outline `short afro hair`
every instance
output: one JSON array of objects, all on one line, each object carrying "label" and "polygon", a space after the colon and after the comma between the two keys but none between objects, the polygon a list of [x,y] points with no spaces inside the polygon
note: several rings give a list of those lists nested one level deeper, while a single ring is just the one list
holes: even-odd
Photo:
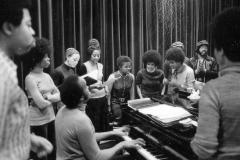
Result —
[{"label": "short afro hair", "polygon": [[131,59],[129,58],[131,57],[125,56],[119,56],[117,59],[117,64],[118,68],[122,67],[122,66],[124,62],[128,62],[132,63]]},{"label": "short afro hair", "polygon": [[169,61],[171,60],[176,62],[180,62],[182,64],[184,62],[185,56],[183,50],[179,48],[175,47],[173,48],[169,48],[166,52],[166,57],[165,59]]},{"label": "short afro hair", "polygon": [[143,64],[144,64],[144,68],[146,68],[147,63],[154,63],[158,68],[161,64],[161,56],[158,52],[157,50],[149,50],[145,52],[142,58]]},{"label": "short afro hair", "polygon": [[95,50],[101,50],[99,41],[98,40],[93,38],[94,39],[90,39],[88,43],[88,54],[89,52],[88,56],[90,57]]},{"label": "short afro hair", "polygon": [[212,35],[214,46],[215,49],[219,50],[223,49],[224,53],[229,60],[233,62],[240,62],[240,8],[234,7],[235,8],[230,8],[225,10],[219,14],[215,17],[211,26]]},{"label": "short afro hair", "polygon": [[72,109],[77,108],[77,106],[80,102],[80,100],[83,96],[83,88],[79,83],[79,77],[76,75],[72,75],[68,77],[67,77],[64,81],[60,86],[59,88],[61,100],[66,106],[67,108]]},{"label": "short afro hair", "polygon": [[28,65],[30,69],[33,69],[36,65],[42,61],[45,56],[46,55],[50,56],[50,54],[52,51],[52,47],[49,41],[50,40],[48,40],[44,38],[36,38],[36,45],[32,48],[31,49],[26,55],[27,56],[25,56],[28,61]]},{"label": "short afro hair", "polygon": [[2,25],[6,22],[8,22],[16,26],[20,25],[23,18],[23,9],[29,9],[31,6],[31,1],[29,0],[1,0],[0,5],[0,32],[2,29]]}]

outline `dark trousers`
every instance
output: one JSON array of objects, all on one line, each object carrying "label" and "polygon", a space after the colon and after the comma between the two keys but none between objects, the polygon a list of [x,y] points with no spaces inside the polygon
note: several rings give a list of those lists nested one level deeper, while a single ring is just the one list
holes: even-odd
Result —
[{"label": "dark trousers", "polygon": [[53,149],[52,153],[47,156],[42,158],[38,158],[37,156],[38,155],[33,152],[30,153],[30,159],[39,160],[56,160],[56,155],[55,134],[55,128],[54,121],[50,122],[46,124],[39,126],[31,126],[31,133],[35,133],[34,134],[45,138],[49,140],[52,144],[54,148]]},{"label": "dark trousers", "polygon": [[91,120],[95,128],[95,131],[98,132],[102,132],[110,130],[109,123],[108,111],[107,98],[105,97],[101,97],[103,98],[97,98],[89,99],[89,101],[87,103],[86,112],[89,117]]}]

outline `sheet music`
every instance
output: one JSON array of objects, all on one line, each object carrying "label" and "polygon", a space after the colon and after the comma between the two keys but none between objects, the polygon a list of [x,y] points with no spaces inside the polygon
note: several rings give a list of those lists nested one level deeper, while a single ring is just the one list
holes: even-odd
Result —
[{"label": "sheet music", "polygon": [[180,107],[176,107],[165,104],[159,104],[159,105],[151,107],[150,107],[139,109],[139,112],[153,116],[159,120],[164,123],[169,123],[183,118],[191,116],[191,114],[186,110]]},{"label": "sheet music", "polygon": [[88,76],[89,77],[93,78],[93,79],[97,80],[98,72],[98,70],[95,70],[91,72],[80,77],[83,78],[84,78]]}]

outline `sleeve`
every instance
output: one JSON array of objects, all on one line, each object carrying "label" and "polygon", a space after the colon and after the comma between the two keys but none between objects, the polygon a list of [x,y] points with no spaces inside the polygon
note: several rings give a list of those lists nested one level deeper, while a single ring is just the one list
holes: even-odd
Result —
[{"label": "sleeve", "polygon": [[219,103],[220,96],[219,96],[217,91],[214,86],[212,88],[211,85],[207,84],[204,88],[202,92],[201,97],[199,104],[199,113],[198,126],[197,131],[194,138],[191,143],[191,146],[193,150],[198,156],[199,158],[206,159],[210,157],[216,153],[217,152],[218,142],[218,137],[217,139],[219,128],[219,121],[220,117],[219,110],[218,106],[220,106]]},{"label": "sleeve", "polygon": [[137,85],[141,85],[142,83],[142,71],[140,70],[137,74],[136,76],[135,83]]},{"label": "sleeve", "polygon": [[58,89],[54,83],[54,82],[50,75],[47,74],[51,84],[52,84],[53,88],[53,90],[51,94],[52,95],[51,98],[51,102],[56,102],[60,101],[60,93]]},{"label": "sleeve", "polygon": [[132,77],[133,81],[130,91],[130,98],[131,100],[134,99],[135,95],[134,91],[135,92],[134,88],[135,90],[135,79],[134,75],[130,73],[130,74]]},{"label": "sleeve", "polygon": [[113,86],[114,81],[115,83],[115,79],[114,74],[111,74],[108,78],[106,82],[105,82],[108,87],[110,94]]},{"label": "sleeve", "polygon": [[206,74],[206,76],[212,79],[218,77],[218,64],[217,64],[215,59],[213,57],[212,62],[212,64],[210,70],[207,70],[205,74]]},{"label": "sleeve", "polygon": [[86,118],[82,118],[80,123],[78,123],[76,128],[77,138],[79,142],[84,154],[89,160],[93,160],[97,159],[98,155],[99,155],[101,150],[100,149],[98,146],[92,124]]},{"label": "sleeve", "polygon": [[80,76],[87,74],[87,69],[85,65],[83,63],[81,66],[77,68],[77,74]]},{"label": "sleeve", "polygon": [[34,103],[41,109],[45,108],[51,105],[51,102],[47,100],[46,101],[40,92],[38,88],[36,83],[35,82],[31,77],[32,76],[27,76],[25,80],[25,85],[26,89],[30,95],[33,99]]},{"label": "sleeve", "polygon": [[193,89],[193,85],[195,80],[194,73],[194,72],[190,67],[190,69],[187,75],[187,79],[186,82],[188,87],[192,87]]},{"label": "sleeve", "polygon": [[[5,136],[3,135],[6,131],[5,125],[6,121],[8,118],[8,111],[10,108],[10,102],[11,94],[13,90],[14,89],[11,89],[13,85],[12,86],[8,80],[4,78],[4,79],[2,82],[1,80],[0,87],[0,115],[1,119],[0,124],[0,137],[1,137]],[[0,141],[2,142],[1,139]],[[0,79],[2,80],[2,78]],[[1,156],[1,152],[0,154]]]},{"label": "sleeve", "polygon": [[52,74],[51,75],[52,78],[55,85],[58,86],[62,84],[64,80],[64,76],[63,75],[60,71],[54,70]]}]

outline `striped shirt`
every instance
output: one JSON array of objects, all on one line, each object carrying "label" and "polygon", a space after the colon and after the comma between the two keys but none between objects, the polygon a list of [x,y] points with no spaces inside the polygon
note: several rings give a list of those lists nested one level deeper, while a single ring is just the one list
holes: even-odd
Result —
[{"label": "striped shirt", "polygon": [[17,75],[16,71],[17,67],[4,53],[0,51],[0,93],[0,160],[24,160],[28,158],[30,147],[30,131],[28,117],[28,104],[27,99],[22,89],[18,85]]}]

